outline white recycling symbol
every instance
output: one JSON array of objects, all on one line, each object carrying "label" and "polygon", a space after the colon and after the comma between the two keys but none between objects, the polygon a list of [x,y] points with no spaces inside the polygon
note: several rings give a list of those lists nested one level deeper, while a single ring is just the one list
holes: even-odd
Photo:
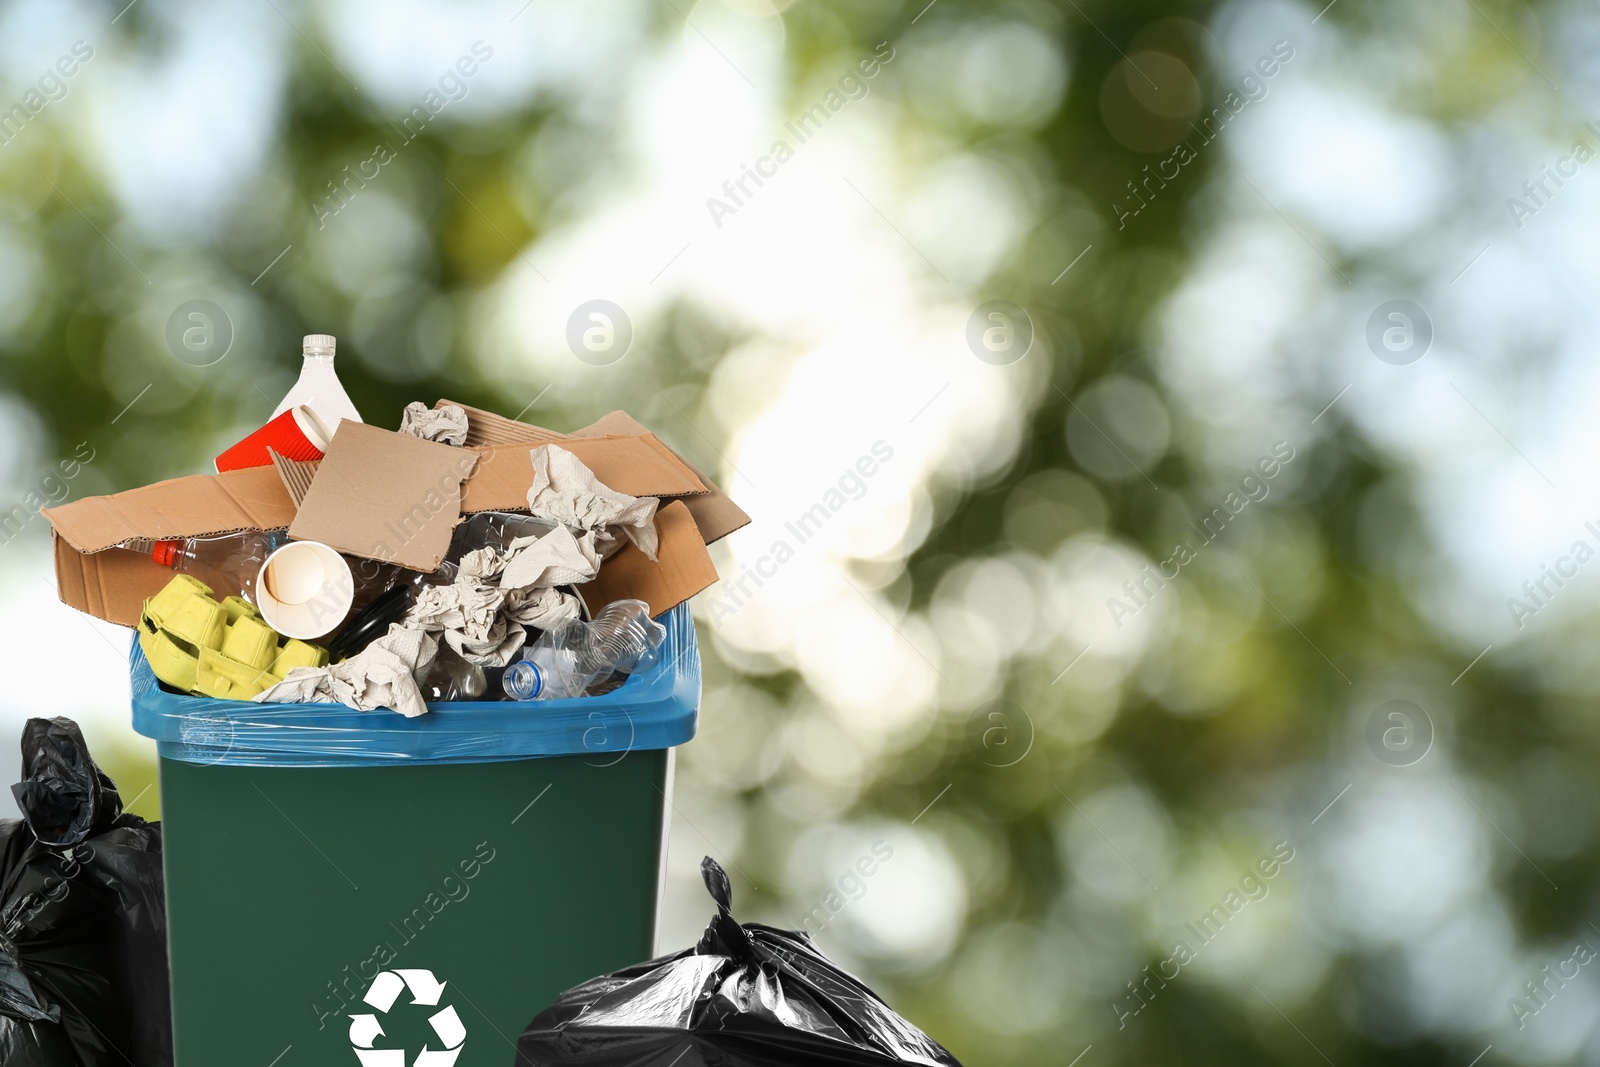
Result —
[{"label": "white recycling symbol", "polygon": [[[381,1014],[387,1014],[403,990],[408,988],[412,995],[411,1004],[437,1008],[446,983],[438,982],[430,970],[405,969],[379,972],[362,1000]],[[351,1014],[350,1038],[353,1050],[364,1067],[407,1067],[405,1049],[375,1049],[374,1042],[385,1033],[376,1014]],[[453,1006],[447,1005],[430,1017],[430,1024],[444,1047],[433,1051],[425,1044],[410,1067],[453,1067],[464,1043],[466,1032]]]}]

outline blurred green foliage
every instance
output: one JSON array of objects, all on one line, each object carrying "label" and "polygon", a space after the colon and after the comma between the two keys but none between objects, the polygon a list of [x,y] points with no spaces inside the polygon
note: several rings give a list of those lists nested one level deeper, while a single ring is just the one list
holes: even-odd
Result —
[{"label": "blurred green foliage", "polygon": [[[1162,647],[1164,679],[1121,687],[1109,729],[1084,733],[1059,677],[1066,658],[1013,661],[1000,694],[1030,718],[1026,759],[999,767],[971,714],[939,716],[910,748],[874,754],[846,819],[911,822],[936,794],[943,798],[920,824],[954,854],[973,899],[951,953],[908,968],[869,954],[857,960],[886,998],[971,1064],[1244,1063],[1466,1063],[1479,1051],[1411,1021],[1395,958],[1350,942],[1314,916],[1313,860],[1290,866],[1276,888],[1299,916],[1274,927],[1285,955],[1315,941],[1326,970],[1289,1000],[1266,977],[1179,978],[1123,1029],[1113,1006],[1130,982],[1164,957],[1166,934],[1205,906],[1116,908],[1081,892],[1060,843],[1086,794],[1131,781],[1158,801],[1171,825],[1172,850],[1224,848],[1214,899],[1272,843],[1269,813],[1293,818],[1302,854],[1316,849],[1315,797],[1333,797],[1347,778],[1322,766],[1349,750],[1351,682],[1420,661],[1447,680],[1466,659],[1363,544],[1362,514],[1393,473],[1386,459],[1334,415],[1295,460],[1299,489],[1264,512],[1229,552],[1313,579],[1318,591],[1288,613],[1208,562],[1182,578],[1198,624]],[[319,259],[315,202],[331,179],[395,136],[393,119],[331,65],[309,12],[297,12],[307,36],[294,38],[271,167],[239,191],[237,205],[166,245],[124,221],[118,203],[65,131],[41,121],[0,153],[0,213],[38,244],[36,298],[0,348],[0,388],[38,417],[46,458],[88,439],[102,451],[84,490],[112,491],[203,468],[228,434],[257,420],[290,383],[302,333],[339,334],[341,378],[370,421],[391,426],[407,401],[445,396],[512,415],[537,391],[499,379],[471,354],[470,321],[489,290],[617,176],[615,96],[548,95],[482,121],[435,122],[383,170],[383,194],[404,207],[423,242],[398,281],[374,296]],[[782,10],[789,98],[780,113],[807,107],[841,55],[867,54],[878,40],[914,49],[919,31],[960,35],[1003,18],[1033,25],[1058,47],[1070,85],[1048,120],[1029,127],[920,116],[903,62],[886,73],[907,154],[966,151],[1030,170],[1037,202],[1025,237],[971,299],[1007,298],[1029,309],[1052,363],[1012,459],[979,479],[934,479],[935,523],[884,594],[907,612],[926,611],[961,566],[1018,551],[1045,558],[1076,534],[1101,532],[1163,559],[1184,519],[1213,507],[1217,486],[1176,403],[1170,447],[1138,477],[1107,479],[1075,459],[1067,429],[1084,388],[1112,374],[1169,390],[1151,350],[1154,318],[1185,276],[1213,218],[1222,150],[1203,151],[1123,230],[1113,208],[1178,139],[1155,110],[1138,129],[1108,126],[1107,85],[1134,55],[1165,54],[1189,71],[1207,110],[1238,82],[1207,30],[1221,14],[1250,18],[1258,9],[1183,0],[914,4],[799,2]],[[739,495],[724,455],[731,442],[690,422],[724,356],[751,338],[751,328],[687,301],[665,312],[616,397]],[[1532,15],[1517,5],[1500,5],[1443,41],[1417,41],[1408,102],[1444,123],[1490,110]],[[1454,759],[1492,774],[1566,737],[1543,714],[1558,695],[1484,662],[1455,690]],[[785,863],[805,821],[788,815],[784,791],[807,772],[780,753],[778,771],[729,793],[746,826],[737,860],[762,889],[739,884],[741,913],[769,915],[794,906]],[[1561,860],[1495,862],[1492,880],[1523,937],[1560,940],[1588,914],[1597,858],[1592,845]],[[240,356],[200,369],[174,360],[161,339],[170,307],[200,296],[234,309]],[[784,747],[812,698],[799,672],[750,673],[706,644],[708,686],[766,694],[770,733],[747,751]],[[1427,21],[1410,7],[1343,0],[1321,19],[1356,41]],[[535,412],[542,425],[576,427],[614,405],[556,390]],[[155,778],[149,754],[117,748],[96,751],[130,798]],[[159,53],[166,24],[143,4],[118,23],[121,48]],[[989,1000],[1042,1001],[1039,1029],[1011,1028],[971,996],[977,982]],[[686,751],[681,787],[692,793],[722,731],[739,729],[708,720],[706,736]],[[1383,513],[1392,541],[1420,537],[1416,503],[1391,491]],[[670,4],[641,10],[651,41],[685,34],[683,13]],[[1063,280],[1056,273],[1091,243],[1094,251]],[[159,814],[154,788],[134,810]],[[1338,266],[1357,274],[1364,265],[1336,251]],[[707,719],[744,710],[708,704]],[[701,847],[687,830],[674,847]]]}]

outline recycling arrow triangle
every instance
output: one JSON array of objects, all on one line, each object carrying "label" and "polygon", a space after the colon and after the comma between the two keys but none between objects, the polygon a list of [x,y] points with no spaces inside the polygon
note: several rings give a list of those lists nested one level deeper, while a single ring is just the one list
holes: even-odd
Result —
[{"label": "recycling arrow triangle", "polygon": [[350,1015],[352,1021],[349,1033],[351,1043],[355,1048],[371,1049],[374,1045],[376,1038],[386,1035],[376,1016],[372,1014]]},{"label": "recycling arrow triangle", "polygon": [[405,987],[405,980],[394,972],[383,971],[376,976],[363,1001],[381,1013],[387,1013],[392,1007],[399,994]]},{"label": "recycling arrow triangle", "polygon": [[464,1041],[466,1032],[453,1006],[448,1006],[430,1018],[430,1022],[435,1032],[446,1047],[453,1049],[458,1048]]},{"label": "recycling arrow triangle", "polygon": [[413,995],[413,1004],[428,1006],[437,1005],[446,983],[438,982],[432,972],[427,970],[399,970],[394,972],[402,979]]}]

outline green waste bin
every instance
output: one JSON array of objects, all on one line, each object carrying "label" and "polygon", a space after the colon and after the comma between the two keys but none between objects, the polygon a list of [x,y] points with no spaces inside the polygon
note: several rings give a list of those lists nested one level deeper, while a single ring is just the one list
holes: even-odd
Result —
[{"label": "green waste bin", "polygon": [[662,661],[606,696],[534,704],[464,703],[441,705],[418,719],[333,705],[272,705],[210,700],[172,693],[155,681],[135,642],[131,658],[135,728],[159,742],[176,1067],[254,1064],[264,1067],[507,1067],[525,1024],[567,987],[652,956],[671,792],[672,750],[694,734],[701,681],[692,623],[686,604],[667,614]]}]

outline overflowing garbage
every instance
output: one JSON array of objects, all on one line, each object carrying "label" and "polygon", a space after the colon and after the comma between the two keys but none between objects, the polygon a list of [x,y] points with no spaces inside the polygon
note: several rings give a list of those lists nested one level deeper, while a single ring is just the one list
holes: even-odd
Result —
[{"label": "overflowing garbage", "polygon": [[275,704],[338,703],[363,711],[386,709],[414,718],[439,702],[558,699],[607,692],[630,673],[652,665],[664,631],[656,619],[717,580],[706,546],[750,521],[737,505],[649,431],[620,411],[568,435],[446,400],[406,405],[393,432],[366,424],[337,379],[333,336],[305,337],[302,375],[266,424],[217,456],[215,474],[195,475],[49,509],[60,594],[65,603],[103,619],[135,628],[144,658],[160,683],[183,694]]},{"label": "overflowing garbage", "polygon": [[702,861],[702,876],[718,910],[695,947],[584,982],[569,990],[533,1019],[518,1041],[518,1064],[532,1067],[624,1067],[647,1063],[675,1064],[679,1067],[820,1067],[915,1064],[931,1067],[960,1067],[952,1054],[897,1014],[862,983],[830,962],[812,943],[809,934],[752,923],[741,924],[732,917],[732,888],[722,867],[709,857]]},{"label": "overflowing garbage", "polygon": [[[573,979],[650,953],[673,785],[670,751],[695,736],[702,676],[688,600],[718,580],[707,546],[751,521],[730,498],[646,428],[619,410],[571,433],[548,429],[449,400],[408,403],[388,429],[366,423],[337,380],[334,337],[307,336],[300,379],[261,426],[217,455],[214,470],[48,508],[59,596],[68,605],[136,632],[129,659],[134,729],[156,741],[168,830],[122,813],[117,794],[67,720],[31,720],[24,746],[29,778],[16,792],[28,821],[0,829],[0,1064],[151,1067],[235,1061],[241,1034],[271,1032],[262,1055],[369,1064],[498,1062],[527,1009]],[[959,1065],[951,1055],[819,953],[806,934],[734,921],[727,875],[708,858],[702,870],[719,912],[696,947],[575,986],[531,1022],[517,1044],[518,1063],[706,1067],[806,1064]],[[502,834],[507,847],[469,909],[451,912],[449,942],[417,936],[494,856]],[[433,1047],[380,1026],[404,985],[427,1014]],[[478,994],[468,1021],[438,997],[446,988]],[[549,879],[551,854],[584,876]]]},{"label": "overflowing garbage", "polygon": [[28,720],[22,733],[23,780],[11,789],[25,818],[0,820],[0,914],[6,921],[0,943],[0,1063],[14,1067],[171,1067],[172,1031],[160,825],[124,812],[116,785],[95,765],[77,725],[65,717]]}]

